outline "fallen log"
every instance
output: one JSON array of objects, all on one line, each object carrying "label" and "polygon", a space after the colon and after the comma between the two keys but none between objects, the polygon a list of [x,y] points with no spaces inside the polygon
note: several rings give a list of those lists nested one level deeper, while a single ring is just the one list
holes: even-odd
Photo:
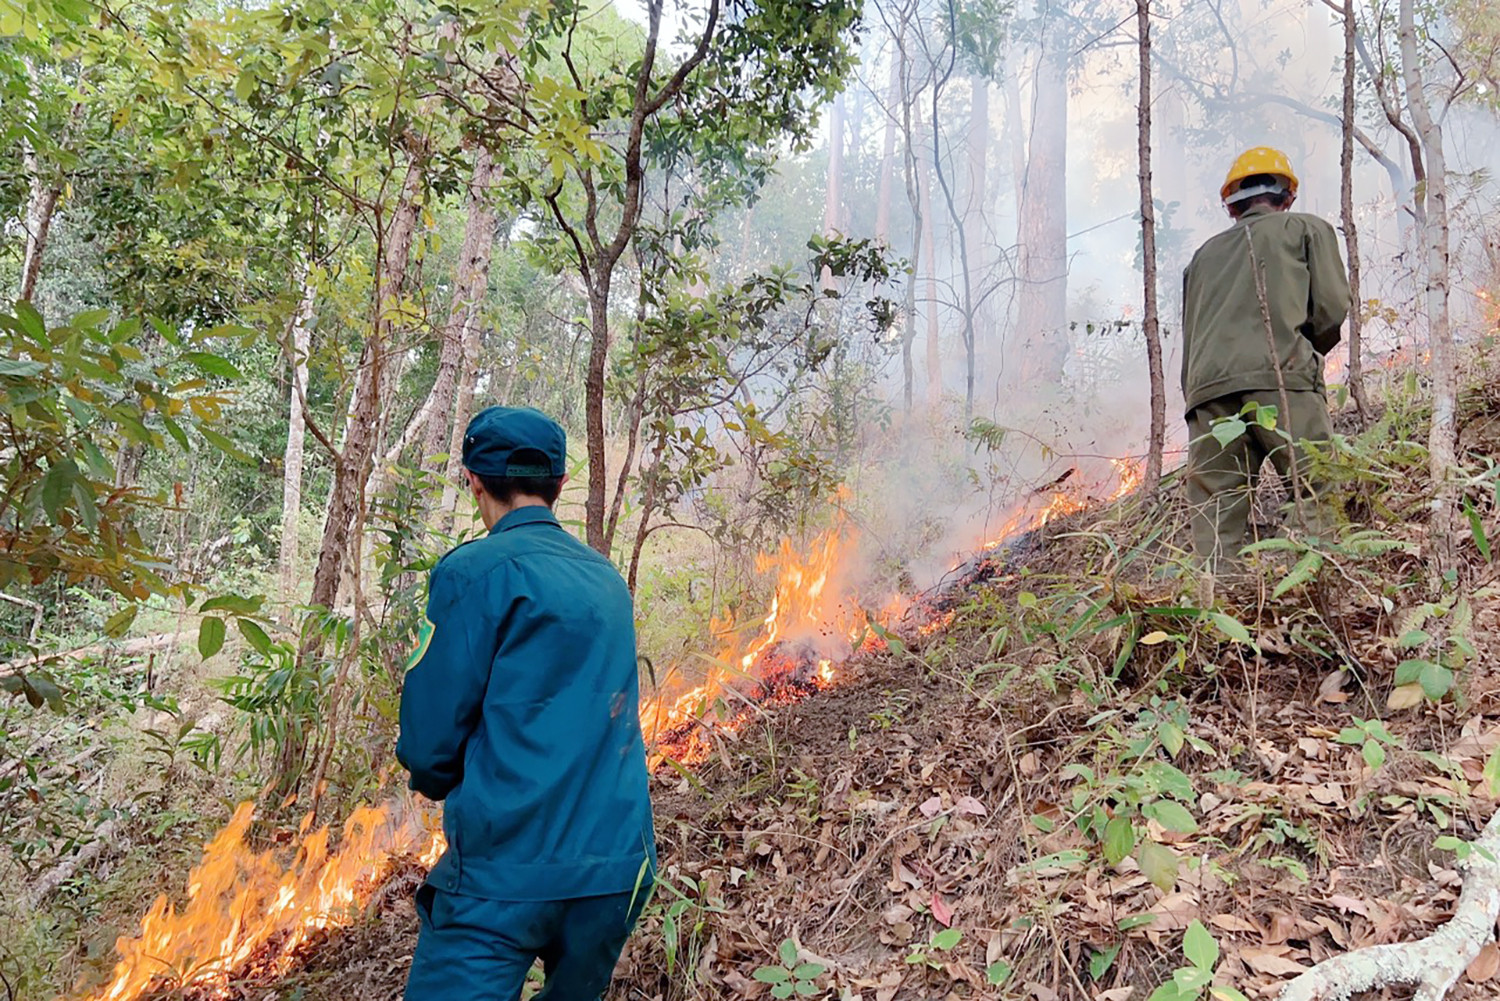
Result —
[{"label": "fallen log", "polygon": [[168,645],[180,635],[174,631],[155,634],[123,641],[107,641],[42,656],[21,658],[0,664],[0,676],[12,674],[64,660],[78,660],[108,652],[112,652],[128,656],[148,652]]}]

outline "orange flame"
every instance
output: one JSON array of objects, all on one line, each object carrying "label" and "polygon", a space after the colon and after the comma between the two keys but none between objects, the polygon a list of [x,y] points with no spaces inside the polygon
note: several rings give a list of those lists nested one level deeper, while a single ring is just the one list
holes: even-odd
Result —
[{"label": "orange flame", "polygon": [[360,889],[378,877],[392,856],[410,851],[430,866],[441,853],[441,833],[435,834],[424,848],[420,843],[424,832],[416,824],[394,824],[384,808],[360,807],[346,821],[337,851],[329,852],[329,828],[321,828],[305,838],[290,866],[282,868],[273,849],[258,853],[244,843],[252,817],[252,804],[244,803],[206,848],[203,859],[190,875],[187,900],[179,912],[161,895],[142,920],[139,936],[120,939],[115,946],[120,957],[110,984],[91,996],[91,1001],[119,1001],[137,997],[152,986],[215,988],[226,984],[234,971],[253,958],[261,958],[271,970],[284,969],[298,948],[318,930],[346,924]]},{"label": "orange flame", "polygon": [[640,711],[643,730],[649,741],[703,718],[710,706],[733,688],[735,681],[758,680],[757,665],[778,643],[792,641],[805,643],[818,654],[815,673],[806,681],[820,687],[833,683],[835,658],[844,659],[867,622],[857,603],[841,595],[848,554],[852,552],[857,537],[841,507],[835,507],[833,524],[801,550],[785,538],[775,553],[760,553],[755,560],[757,573],[775,573],[776,581],[769,607],[756,633],[746,641],[731,624],[715,620],[713,627],[723,644],[718,656],[710,660],[704,681],[673,699],[643,699]]}]

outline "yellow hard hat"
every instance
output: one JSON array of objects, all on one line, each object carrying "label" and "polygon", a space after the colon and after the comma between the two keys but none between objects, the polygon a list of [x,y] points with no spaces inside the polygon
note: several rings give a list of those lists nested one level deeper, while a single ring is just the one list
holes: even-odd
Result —
[{"label": "yellow hard hat", "polygon": [[1228,202],[1243,180],[1252,176],[1267,174],[1285,178],[1289,192],[1293,197],[1297,193],[1299,182],[1286,155],[1277,149],[1266,147],[1256,147],[1247,150],[1239,155],[1231,166],[1221,189],[1221,199]]}]

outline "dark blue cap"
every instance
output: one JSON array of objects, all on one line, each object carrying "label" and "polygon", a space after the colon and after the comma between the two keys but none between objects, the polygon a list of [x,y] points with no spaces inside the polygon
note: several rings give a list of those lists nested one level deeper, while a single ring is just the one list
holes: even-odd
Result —
[{"label": "dark blue cap", "polygon": [[469,422],[464,438],[462,456],[464,466],[478,475],[497,477],[560,477],[566,474],[566,434],[560,426],[537,409],[493,406],[483,410]]}]

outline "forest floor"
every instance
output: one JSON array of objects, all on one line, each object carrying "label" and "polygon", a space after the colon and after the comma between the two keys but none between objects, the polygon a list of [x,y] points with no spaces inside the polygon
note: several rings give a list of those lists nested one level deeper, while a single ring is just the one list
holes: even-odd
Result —
[{"label": "forest floor", "polygon": [[[1323,467],[1347,513],[1369,528],[1322,545],[1274,540],[1252,559],[1252,573],[1218,589],[1181,566],[1185,510],[1175,500],[1145,510],[1137,497],[1053,523],[1018,545],[971,565],[962,585],[929,597],[918,616],[839,667],[833,687],[789,704],[759,707],[737,726],[711,728],[697,765],[657,768],[653,784],[662,880],[618,967],[610,1001],[804,996],[871,1001],[948,998],[1143,1001],[1177,969],[1197,965],[1256,1001],[1274,998],[1287,980],[1331,954],[1428,935],[1449,917],[1461,883],[1459,853],[1494,811],[1500,741],[1500,572],[1490,558],[1500,499],[1489,479],[1471,489],[1458,573],[1446,582],[1430,574],[1419,414],[1391,409]],[[370,893],[361,920],[312,938],[289,969],[243,969],[207,999],[398,999],[417,932],[411,896],[423,873],[414,859],[397,859]],[[1497,452],[1500,401],[1480,392],[1464,402],[1464,450],[1471,460]],[[1493,997],[1500,986],[1500,950],[1489,944],[1448,996],[1456,1001]],[[1183,944],[1195,920],[1215,939],[1213,954]]]},{"label": "forest floor", "polygon": [[[711,733],[710,754],[692,769],[659,768],[653,783],[663,882],[621,961],[609,999],[768,998],[780,981],[802,996],[883,1001],[936,998],[1141,1001],[1188,961],[1183,932],[1197,919],[1218,943],[1213,979],[1256,999],[1274,998],[1287,979],[1336,952],[1426,936],[1449,917],[1461,883],[1452,838],[1471,839],[1497,806],[1485,777],[1500,759],[1500,609],[1483,516],[1478,537],[1466,526],[1462,590],[1427,580],[1418,463],[1400,456],[1411,431],[1395,422],[1366,434],[1340,468],[1349,507],[1386,526],[1320,550],[1318,571],[1296,577],[1309,549],[1273,543],[1249,577],[1217,592],[1159,559],[1185,517],[1175,502],[1145,513],[1134,499],[1050,525],[1024,552],[1002,552],[938,604],[952,615],[845,663],[833,688]],[[233,998],[397,999],[417,927],[409,896],[421,869],[401,863],[362,921],[310,943],[291,972],[235,979]],[[1500,953],[1490,944],[1448,996],[1456,1001],[1495,996]],[[1416,698],[1392,682],[1400,661],[1436,687],[1434,669],[1464,662],[1447,699]],[[1481,398],[1466,413],[1469,450],[1489,449],[1499,407]]]}]

